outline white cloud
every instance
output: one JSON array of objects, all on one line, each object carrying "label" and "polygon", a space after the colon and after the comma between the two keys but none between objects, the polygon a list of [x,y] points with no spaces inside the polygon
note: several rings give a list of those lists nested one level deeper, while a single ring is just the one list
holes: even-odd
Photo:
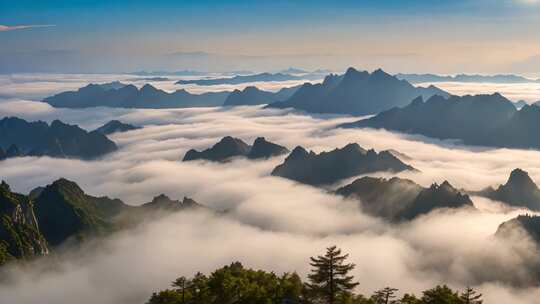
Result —
[{"label": "white cloud", "polygon": [[18,25],[12,26],[4,25],[0,25],[0,32],[5,31],[9,31],[23,29],[40,28],[49,27],[53,27],[56,25]]},{"label": "white cloud", "polygon": [[187,149],[208,147],[225,135],[233,135],[250,142],[259,135],[293,149],[297,144],[320,152],[353,142],[380,150],[393,148],[413,158],[409,162],[422,172],[398,174],[426,186],[446,179],[459,188],[477,189],[504,182],[513,168],[520,167],[528,171],[535,180],[540,181],[540,151],[464,147],[448,142],[382,131],[333,129],[334,125],[358,119],[354,117],[308,116],[287,110],[263,110],[257,107],[181,109],[167,110],[89,109],[78,110],[56,109],[30,101],[12,100],[0,108],[0,115],[15,115],[31,119],[51,120],[56,118],[93,128],[113,118],[146,127],[142,129],[113,135],[112,139],[119,144],[120,150],[98,161],[40,158],[11,159],[0,163],[0,178],[6,179],[16,191],[27,192],[34,187],[46,184],[62,176],[77,181],[88,193],[121,198],[131,204],[142,204],[161,192],[178,199],[186,195],[213,208],[230,210],[227,216],[219,217],[203,212],[176,214],[112,236],[103,242],[86,244],[81,250],[62,253],[51,267],[49,259],[38,259],[29,266],[6,269],[0,287],[1,298],[8,303],[35,303],[44,301],[58,303],[143,303],[154,290],[166,288],[175,277],[201,271],[207,272],[238,259],[248,266],[281,272],[297,271],[304,276],[308,270],[308,258],[332,244],[337,244],[350,254],[357,267],[354,274],[361,283],[359,291],[367,293],[386,285],[398,287],[403,292],[418,292],[435,284],[448,283],[457,289],[469,284],[477,285],[488,303],[536,303],[540,289],[510,287],[528,282],[539,261],[537,251],[526,241],[510,245],[491,238],[500,223],[524,211],[502,208],[498,203],[473,196],[479,211],[436,212],[404,225],[390,225],[362,213],[355,202],[346,201],[323,190],[268,176],[273,167],[282,161],[283,157],[254,162],[240,159],[224,164],[179,161]]}]

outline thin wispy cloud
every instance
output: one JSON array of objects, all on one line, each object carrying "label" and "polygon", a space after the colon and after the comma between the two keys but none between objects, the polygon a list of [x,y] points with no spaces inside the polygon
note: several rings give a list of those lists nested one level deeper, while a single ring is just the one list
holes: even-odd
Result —
[{"label": "thin wispy cloud", "polygon": [[18,25],[12,26],[4,25],[0,25],[0,32],[7,31],[18,30],[23,29],[40,28],[49,27],[53,27],[56,25]]}]

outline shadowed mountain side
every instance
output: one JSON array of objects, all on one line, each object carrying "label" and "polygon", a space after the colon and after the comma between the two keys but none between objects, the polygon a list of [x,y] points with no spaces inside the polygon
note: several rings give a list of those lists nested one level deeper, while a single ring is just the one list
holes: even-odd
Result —
[{"label": "shadowed mountain side", "polygon": [[368,213],[391,221],[410,220],[420,215],[428,213],[436,209],[448,208],[473,207],[473,203],[467,195],[463,194],[453,187],[446,181],[440,185],[434,184],[428,188],[424,188],[410,180],[395,177],[390,179],[367,177],[362,177],[345,186],[338,189],[336,193],[345,197],[357,199],[361,202],[361,209]]},{"label": "shadowed mountain side", "polygon": [[63,92],[50,97],[45,98],[44,101],[54,107],[65,108],[82,108],[103,106],[107,107],[130,108],[173,108],[196,107],[221,106],[230,92],[211,92],[200,94],[192,94],[184,90],[178,90],[172,93],[165,92],[148,84],[139,89],[133,85],[125,85],[122,87],[110,87],[102,85],[90,84],[75,91]]},{"label": "shadowed mountain side", "polygon": [[506,183],[499,186],[495,189],[491,187],[485,189],[477,192],[472,192],[476,195],[484,196],[488,198],[502,202],[515,207],[525,207],[534,211],[540,211],[540,190],[533,180],[529,177],[528,173],[520,169],[514,169],[511,173]]},{"label": "shadowed mountain side", "polygon": [[532,215],[520,215],[516,217],[501,224],[498,228],[495,234],[496,237],[506,239],[517,242],[523,242],[523,239],[528,237],[538,246],[540,246],[540,216]]},{"label": "shadowed mountain side", "polygon": [[14,117],[7,117],[0,120],[0,147],[9,147],[4,154],[6,158],[26,155],[31,156],[39,156],[66,157],[88,159],[99,157],[111,152],[117,150],[117,145],[101,133],[94,131],[88,132],[75,125],[66,124],[58,120],[53,121],[50,125],[42,121],[30,122]]},{"label": "shadowed mountain side", "polygon": [[246,157],[250,159],[262,159],[289,153],[288,149],[284,147],[267,141],[262,137],[257,138],[251,147],[240,139],[229,136],[226,136],[213,146],[203,151],[199,151],[192,149],[187,152],[183,158],[183,161],[206,160],[220,162],[225,162],[234,157]]},{"label": "shadowed mountain side", "polygon": [[421,96],[428,98],[434,95],[449,96],[448,93],[433,86],[426,88],[416,88],[406,81],[397,79],[381,70],[377,70],[372,73],[358,71],[350,67],[344,75],[330,75],[325,78],[322,84],[313,84],[307,83],[303,85],[288,99],[282,102],[277,102],[269,105],[270,108],[293,108],[313,113],[328,113],[358,115],[374,114],[398,106],[404,106],[416,97]]},{"label": "shadowed mountain side", "polygon": [[226,106],[253,105],[268,104],[276,102],[285,100],[292,96],[300,86],[296,86],[288,88],[283,88],[278,91],[274,93],[261,90],[253,86],[248,86],[243,91],[235,90],[228,96],[223,105]]},{"label": "shadowed mountain side", "polygon": [[104,235],[113,231],[114,227],[113,218],[131,207],[118,200],[110,199],[106,197],[95,197],[87,195],[76,183],[65,179],[59,179],[44,188],[36,199],[35,209],[40,228],[44,235],[51,245],[56,246],[61,244],[69,238],[74,238],[79,241],[83,240],[86,237]]},{"label": "shadowed mountain side", "polygon": [[395,108],[380,113],[373,117],[355,122],[341,125],[340,127],[351,128],[380,128],[414,134],[418,134],[439,139],[459,139],[465,144],[497,147],[518,148],[540,148],[540,139],[537,135],[540,131],[540,107],[527,105],[518,111],[508,99],[497,93],[492,95],[469,95],[461,97],[453,96],[448,99],[437,96],[432,97],[425,102],[420,98],[415,99],[408,106],[401,108]]},{"label": "shadowed mountain side", "polygon": [[189,198],[185,198],[181,201],[173,200],[162,194],[157,196],[150,202],[137,207],[128,205],[117,199],[111,199],[107,197],[95,197],[87,194],[74,182],[62,178],[49,185],[32,190],[28,196],[11,192],[10,187],[4,181],[0,185],[0,265],[15,259],[26,259],[36,256],[48,254],[50,250],[54,250],[61,245],[70,244],[74,245],[91,238],[106,236],[113,232],[134,226],[146,220],[151,220],[157,217],[179,211],[206,208]]},{"label": "shadowed mountain side", "polygon": [[121,132],[125,132],[133,130],[141,129],[141,127],[134,126],[130,124],[123,123],[117,120],[111,120],[102,126],[94,130],[102,134],[107,135],[114,133]]},{"label": "shadowed mountain side", "polygon": [[414,168],[404,163],[388,151],[382,151],[378,153],[373,150],[366,150],[361,148],[357,143],[347,145],[343,148],[317,154],[312,151],[308,152],[302,147],[298,146],[290,153],[283,163],[279,165],[272,171],[272,175],[287,178],[302,183],[314,185],[332,184],[342,179],[361,174],[382,171],[398,172],[406,170],[414,170]]}]

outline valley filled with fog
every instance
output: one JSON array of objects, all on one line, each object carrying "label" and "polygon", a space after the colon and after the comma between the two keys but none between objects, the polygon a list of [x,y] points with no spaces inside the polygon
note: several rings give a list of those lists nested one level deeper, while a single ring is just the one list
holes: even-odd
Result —
[{"label": "valley filled with fog", "polygon": [[[436,284],[446,283],[457,289],[473,284],[483,293],[486,303],[534,303],[540,296],[540,288],[534,287],[540,260],[537,249],[527,239],[514,243],[493,237],[500,223],[531,211],[515,208],[478,196],[471,197],[476,209],[440,209],[404,223],[390,223],[363,213],[356,201],[346,199],[329,192],[352,181],[356,177],[320,188],[300,184],[270,175],[273,168],[284,161],[285,155],[255,162],[240,158],[224,163],[180,162],[188,149],[206,149],[228,134],[250,143],[260,136],[293,150],[298,145],[316,152],[329,151],[355,142],[365,149],[397,150],[416,171],[370,174],[375,176],[408,178],[425,187],[448,180],[455,188],[474,191],[505,183],[514,168],[526,170],[534,181],[540,181],[540,151],[466,146],[455,140],[438,140],[416,135],[369,129],[342,129],[335,126],[358,120],[357,116],[306,113],[289,109],[266,109],[260,106],[184,108],[180,109],[141,109],[99,108],[75,109],[55,108],[38,100],[55,93],[78,88],[91,82],[121,81],[141,85],[148,81],[132,80],[133,75],[58,75],[16,74],[11,76],[0,76],[0,117],[15,116],[31,121],[59,119],[91,130],[113,119],[144,128],[109,136],[120,149],[97,160],[83,160],[42,157],[21,157],[4,160],[0,166],[0,176],[17,192],[24,193],[62,177],[75,181],[88,194],[121,199],[131,205],[139,205],[162,193],[177,200],[187,196],[223,215],[201,210],[177,213],[110,235],[104,240],[88,242],[78,248],[61,250],[51,258],[39,258],[26,265],[8,265],[0,281],[0,292],[7,303],[37,303],[46,298],[48,303],[143,303],[155,289],[165,288],[179,275],[189,276],[198,271],[207,272],[236,260],[250,267],[279,272],[296,271],[303,277],[308,273],[308,258],[334,243],[345,250],[357,266],[353,273],[360,284],[357,290],[368,294],[386,285],[417,293]],[[523,99],[530,103],[540,100],[539,85],[452,83],[438,86],[454,94],[488,93],[497,91],[515,101]],[[303,80],[211,86],[185,86],[192,93],[239,89],[252,85],[271,91],[300,84]],[[170,91],[180,88],[173,80],[150,82],[158,88]]]}]

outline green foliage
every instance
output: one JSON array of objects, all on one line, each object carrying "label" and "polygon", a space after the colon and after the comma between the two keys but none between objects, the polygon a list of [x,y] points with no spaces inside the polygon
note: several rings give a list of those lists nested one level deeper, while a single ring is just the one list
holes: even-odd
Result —
[{"label": "green foliage", "polygon": [[236,262],[216,270],[208,277],[200,273],[195,274],[193,278],[189,279],[181,276],[172,283],[174,289],[170,289],[153,294],[148,304],[164,303],[168,304],[179,303],[195,303],[199,304],[216,303],[233,303],[244,304],[265,303],[269,304],[276,303],[301,303],[303,288],[302,282],[299,275],[286,273],[281,276],[278,276],[272,272],[268,272],[244,268],[241,263]]},{"label": "green foliage", "polygon": [[463,303],[457,292],[452,290],[448,286],[444,285],[440,286],[440,285],[434,288],[424,291],[421,300],[423,304],[463,304]]},{"label": "green foliage", "polygon": [[463,304],[481,304],[483,303],[482,298],[482,294],[477,293],[474,289],[469,286],[468,286],[464,292],[460,294],[460,299],[462,300]]},{"label": "green foliage", "polygon": [[383,288],[383,289],[376,291],[372,297],[373,301],[377,304],[390,304],[395,303],[394,299],[397,297],[396,292],[399,290],[394,288],[388,287]]},{"label": "green foliage", "polygon": [[[296,273],[285,273],[279,276],[274,273],[246,268],[240,263],[236,262],[218,269],[207,276],[199,272],[191,278],[179,277],[172,284],[173,289],[167,289],[153,294],[146,304],[329,304],[333,303],[338,304],[482,304],[481,295],[470,287],[460,294],[445,285],[438,286],[424,291],[421,298],[417,298],[414,294],[406,293],[399,299],[396,288],[386,287],[375,292],[372,296],[368,298],[361,294],[355,294],[352,289],[359,284],[352,281],[353,277],[346,274],[354,268],[354,264],[345,264],[348,254],[342,254],[335,246],[329,248],[324,256],[320,256],[311,259],[311,264],[314,268],[312,272],[308,277],[310,283],[304,283]],[[330,284],[334,284],[334,296],[330,298]]]},{"label": "green foliage", "polygon": [[47,243],[38,228],[33,209],[33,203],[25,196],[12,192],[9,186],[4,181],[0,185],[0,265],[1,265],[15,258],[27,259],[37,255],[42,255],[48,253]]},{"label": "green foliage", "polygon": [[329,304],[334,304],[338,295],[352,291],[359,283],[353,281],[354,277],[349,275],[349,272],[354,269],[355,265],[353,264],[346,264],[345,261],[348,257],[348,254],[341,254],[341,250],[334,246],[328,248],[326,253],[324,256],[312,257],[310,265],[313,267],[311,274],[308,275],[309,282],[307,286],[315,295],[319,295],[327,299]]}]

